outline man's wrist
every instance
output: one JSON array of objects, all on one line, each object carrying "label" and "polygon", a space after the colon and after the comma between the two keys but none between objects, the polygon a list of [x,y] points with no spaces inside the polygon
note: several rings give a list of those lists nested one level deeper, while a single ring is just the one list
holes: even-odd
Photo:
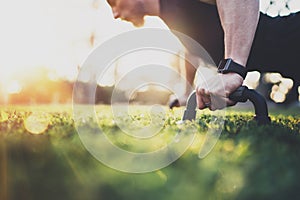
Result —
[{"label": "man's wrist", "polygon": [[235,62],[233,59],[229,58],[230,59],[222,59],[219,64],[218,67],[218,72],[223,74],[232,73],[236,73],[240,75],[244,80],[247,74],[247,71],[245,67],[246,66],[240,65],[241,64]]},{"label": "man's wrist", "polygon": [[230,76],[234,76],[235,78],[235,80],[239,80],[240,83],[243,83],[244,79],[242,76],[234,72],[230,72],[226,74],[226,75]]}]

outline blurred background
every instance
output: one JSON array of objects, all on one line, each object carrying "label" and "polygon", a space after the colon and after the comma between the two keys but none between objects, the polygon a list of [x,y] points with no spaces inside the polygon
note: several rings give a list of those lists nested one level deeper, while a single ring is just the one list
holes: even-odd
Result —
[{"label": "blurred background", "polygon": [[[104,0],[54,0],[48,1],[30,0],[24,1],[16,0],[14,1],[0,1],[0,22],[1,26],[0,49],[1,56],[0,63],[0,104],[4,105],[13,104],[67,104],[72,102],[72,92],[74,82],[84,60],[95,47],[105,41],[123,32],[136,29],[130,23],[114,19],[110,8]],[[162,64],[172,67],[177,70],[181,71],[184,62],[175,55],[168,55],[162,52],[139,51],[138,53],[123,57],[115,61],[111,66],[103,79],[99,80],[96,96],[96,103],[110,103],[111,93],[114,89],[114,84],[134,66],[143,64],[144,60],[155,59]],[[251,88],[255,88],[265,96],[269,103],[276,105],[299,106],[300,96],[300,87],[294,83],[296,81],[277,73],[268,73],[250,72],[244,83]],[[125,93],[130,85],[130,81],[127,87],[120,88],[120,93],[124,92],[123,100],[133,100],[152,101],[156,103],[167,104],[170,91],[153,86],[142,87],[133,97]],[[261,11],[271,16],[288,15],[292,12],[300,10],[300,0],[261,0]],[[167,29],[166,25],[157,17],[147,17],[145,27],[157,27]],[[168,77],[168,81],[173,85],[175,90],[183,90],[183,84],[177,82],[175,77]],[[184,50],[178,40],[178,55]],[[83,97],[87,91],[82,86],[82,93]],[[80,80],[83,85],[89,80]],[[159,91],[161,95],[154,95]]]}]

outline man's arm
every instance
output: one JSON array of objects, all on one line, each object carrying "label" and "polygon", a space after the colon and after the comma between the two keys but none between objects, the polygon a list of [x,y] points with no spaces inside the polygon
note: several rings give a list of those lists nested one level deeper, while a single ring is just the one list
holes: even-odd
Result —
[{"label": "man's arm", "polygon": [[[259,18],[259,0],[217,0],[217,6],[223,30],[224,30],[224,37],[225,51],[224,58],[230,58],[241,65],[246,66],[247,61],[250,51],[256,30]],[[220,74],[218,75],[222,80],[224,84],[224,89],[222,83],[209,88],[201,85],[197,87],[197,98],[198,106],[201,110],[206,107],[205,104],[211,102],[211,96],[219,96],[225,101],[226,105],[234,105],[234,102],[230,101],[228,97],[231,93],[235,91],[243,82],[243,78],[239,75],[235,73],[230,73],[226,74]],[[219,107],[212,104],[210,108],[211,110],[220,109],[224,107],[224,106]],[[206,82],[214,82],[209,80]]]},{"label": "man's arm", "polygon": [[217,0],[217,6],[222,25],[224,32],[225,53],[224,58],[232,58],[236,62],[244,66],[246,65],[254,37],[258,22],[259,18],[259,0]]},{"label": "man's arm", "polygon": [[185,85],[184,92],[182,95],[182,96],[177,97],[174,95],[171,96],[169,100],[169,104],[170,108],[182,106],[185,106],[188,98],[194,87],[194,85],[195,75],[199,64],[198,60],[199,58],[190,54],[190,53],[186,51],[185,54],[184,71]]}]

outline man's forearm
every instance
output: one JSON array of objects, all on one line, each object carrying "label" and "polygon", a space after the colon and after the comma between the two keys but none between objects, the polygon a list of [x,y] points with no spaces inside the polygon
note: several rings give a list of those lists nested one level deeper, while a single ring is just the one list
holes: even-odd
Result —
[{"label": "man's forearm", "polygon": [[248,58],[254,37],[256,30],[259,18],[259,0],[217,0],[217,5],[219,14],[224,32],[225,53],[224,56],[226,58],[232,58],[236,62],[240,64],[245,66]]},{"label": "man's forearm", "polygon": [[195,77],[195,75],[199,64],[198,62],[198,58],[188,53],[185,53],[185,58],[186,56],[185,63],[185,76],[186,80],[185,95],[188,96],[190,94],[191,90],[191,85],[193,88]]}]

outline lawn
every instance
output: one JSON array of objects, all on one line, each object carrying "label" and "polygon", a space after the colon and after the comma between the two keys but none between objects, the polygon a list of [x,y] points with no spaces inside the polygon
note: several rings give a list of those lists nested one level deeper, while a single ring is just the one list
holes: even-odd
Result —
[{"label": "lawn", "polygon": [[[84,147],[77,133],[72,115],[72,110],[70,106],[43,106],[11,106],[0,108],[0,199],[15,199],[30,200],[34,199],[93,200],[167,200],[232,199],[300,199],[300,113],[296,110],[287,110],[273,109],[270,113],[272,124],[264,126],[258,126],[252,119],[252,110],[240,110],[232,108],[226,112],[223,131],[217,143],[209,155],[202,159],[198,158],[199,145],[206,133],[211,116],[209,112],[198,112],[196,121],[190,123],[197,128],[196,141],[180,158],[167,167],[152,172],[137,174],[121,172],[110,168],[95,159]],[[123,148],[130,150],[134,149],[133,143],[125,138],[112,117],[109,106],[97,106],[98,125],[110,135],[112,142]],[[150,149],[156,147],[172,138],[180,128],[176,122],[181,118],[183,109],[177,109],[170,111],[166,110],[162,131],[164,135],[161,139],[148,142]],[[149,123],[149,118],[143,112],[145,107],[137,106],[132,111],[132,120],[143,125]]]}]

